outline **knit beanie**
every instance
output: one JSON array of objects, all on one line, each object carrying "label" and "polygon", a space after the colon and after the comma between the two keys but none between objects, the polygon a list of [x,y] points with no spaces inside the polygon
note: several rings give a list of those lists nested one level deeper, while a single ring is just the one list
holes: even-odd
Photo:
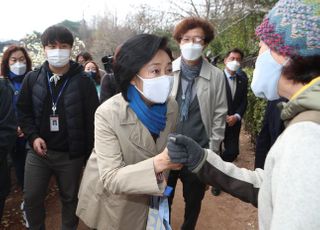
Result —
[{"label": "knit beanie", "polygon": [[270,49],[284,56],[303,56],[320,55],[320,0],[280,0],[265,17],[261,25],[257,27],[256,34]]}]

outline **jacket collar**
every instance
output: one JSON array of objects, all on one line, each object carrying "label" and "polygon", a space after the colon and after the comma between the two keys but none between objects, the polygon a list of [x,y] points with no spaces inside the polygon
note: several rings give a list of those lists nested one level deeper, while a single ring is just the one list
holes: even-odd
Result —
[{"label": "jacket collar", "polygon": [[[208,74],[210,71],[210,65],[211,65],[207,60],[203,58],[202,64],[199,76],[208,80],[210,79],[209,74]],[[178,70],[180,73],[181,67],[181,56],[174,61],[173,62],[172,66],[173,68],[173,72],[177,72]]]},{"label": "jacket collar", "polygon": [[[199,88],[199,92],[197,89],[197,92],[198,98],[202,98],[202,94],[206,99],[208,95],[209,97],[209,84],[206,82],[210,81],[211,71],[211,70],[213,66],[205,59],[203,59],[199,77],[199,78],[194,79],[199,83],[196,84],[200,84],[201,81],[201,87],[196,87]],[[181,57],[178,57],[173,63],[174,81],[172,89],[171,94],[174,98],[176,98],[180,82],[180,75],[181,61]],[[200,80],[205,78],[205,81]]]},{"label": "jacket collar", "polygon": [[313,110],[320,111],[320,103],[319,105],[320,97],[320,75],[302,88],[286,103],[282,103],[281,106],[282,107],[281,114],[281,119],[283,120],[287,120],[291,119],[297,115],[299,113],[308,110]]},{"label": "jacket collar", "polygon": [[151,134],[148,130],[137,117],[133,110],[129,107],[129,103],[123,99],[124,103],[121,103],[120,108],[119,115],[120,125],[124,126],[128,126],[128,132],[129,140],[135,145],[143,149],[149,153],[148,155],[153,156],[163,150],[167,142],[167,136],[172,130],[174,115],[174,108],[172,105],[174,99],[169,97],[167,104],[167,115],[166,126],[164,130],[160,132],[160,134],[155,143]]}]

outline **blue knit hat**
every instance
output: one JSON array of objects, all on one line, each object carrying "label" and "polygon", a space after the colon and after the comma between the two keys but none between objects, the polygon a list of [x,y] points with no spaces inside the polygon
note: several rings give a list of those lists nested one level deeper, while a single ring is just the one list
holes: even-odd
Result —
[{"label": "blue knit hat", "polygon": [[260,26],[256,30],[256,34],[263,42],[267,44],[269,48],[284,56],[303,56],[320,55],[320,0],[280,0],[271,10],[266,16]]}]

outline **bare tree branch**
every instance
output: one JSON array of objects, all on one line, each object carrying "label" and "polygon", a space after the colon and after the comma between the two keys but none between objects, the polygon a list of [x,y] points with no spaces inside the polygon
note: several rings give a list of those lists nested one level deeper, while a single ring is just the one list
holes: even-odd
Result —
[{"label": "bare tree branch", "polygon": [[244,16],[230,24],[229,26],[225,27],[220,31],[218,29],[217,34],[218,34],[222,33],[232,27],[240,22],[250,15],[250,13],[245,14]]},{"label": "bare tree branch", "polygon": [[205,10],[206,10],[205,14],[205,18],[208,19],[209,19],[210,14],[211,2],[210,0],[205,0]]},{"label": "bare tree branch", "polygon": [[198,11],[193,1],[194,0],[190,0],[190,4],[194,11],[196,16],[198,17],[202,17],[201,16]]}]

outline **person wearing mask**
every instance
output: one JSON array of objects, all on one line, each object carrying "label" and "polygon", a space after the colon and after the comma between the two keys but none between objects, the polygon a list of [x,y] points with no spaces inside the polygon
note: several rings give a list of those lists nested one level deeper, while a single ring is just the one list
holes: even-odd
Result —
[{"label": "person wearing mask", "polygon": [[96,87],[97,92],[99,97],[100,97],[100,84],[101,78],[98,65],[93,61],[88,61],[82,66],[84,67],[84,71],[87,73],[90,78],[94,80]]},{"label": "person wearing mask", "polygon": [[0,224],[3,214],[4,207],[5,205],[5,201],[10,191],[10,177],[8,164],[7,157],[8,153],[10,153],[14,145],[16,139],[16,135],[17,127],[15,112],[13,106],[13,102],[14,94],[11,88],[9,80],[7,77],[0,76],[0,141],[0,201]]},{"label": "person wearing mask", "polygon": [[237,72],[241,65],[241,61],[243,60],[243,52],[239,49],[236,48],[229,51],[226,56],[224,60],[225,67],[224,72],[226,80],[226,87],[228,106],[228,113],[226,119],[226,125],[225,136],[223,142],[223,150],[221,156],[224,161],[233,162],[237,157],[239,153],[239,141],[241,126],[241,122],[246,110],[247,104],[247,91],[248,79],[243,75],[237,73]]},{"label": "person wearing mask", "polygon": [[[203,147],[208,148],[215,152],[219,153],[221,144],[224,137],[226,116],[227,112],[227,104],[225,80],[223,72],[216,67],[210,64],[202,55],[204,49],[214,38],[213,26],[207,21],[203,19],[195,17],[187,17],[177,24],[173,32],[174,39],[179,43],[181,51],[181,56],[173,62],[174,83],[172,93],[179,105],[179,115],[176,133],[187,135],[193,139]],[[185,209],[184,220],[181,229],[186,230],[195,229],[196,224],[201,208],[201,203],[205,193],[206,185],[185,167],[178,171],[171,171],[168,180],[168,186],[175,187],[179,177],[183,185],[183,195],[185,202]],[[169,201],[171,206],[174,196],[174,191]]]},{"label": "person wearing mask", "polygon": [[[93,57],[92,56],[89,52],[85,51],[80,52],[77,56],[76,55],[75,61],[83,66],[84,66],[85,63],[89,61],[93,61]],[[103,69],[97,68],[99,69],[99,73],[102,78],[101,79],[102,82],[103,77],[106,73]]]},{"label": "person wearing mask", "polygon": [[319,38],[320,22],[320,16],[317,10],[318,1],[280,0],[271,10],[255,32],[260,39],[260,50],[255,66],[251,88],[256,96],[265,98],[269,100],[276,100],[281,96],[288,99],[288,103],[282,103],[281,118],[285,123],[286,128],[278,138],[270,150],[266,158],[264,169],[257,168],[253,171],[238,167],[231,163],[225,162],[215,153],[208,149],[204,149],[197,143],[184,135],[173,135],[169,138],[168,149],[171,162],[184,164],[204,182],[213,185],[219,185],[223,190],[244,201],[249,202],[258,207],[259,229],[290,229],[294,230],[301,229],[315,230],[320,229],[320,201],[319,197],[320,177],[319,165],[320,161],[320,138],[320,42]]},{"label": "person wearing mask", "polygon": [[[226,81],[226,88],[228,107],[228,111],[226,119],[226,125],[225,136],[222,145],[222,151],[221,156],[223,160],[229,162],[233,162],[237,157],[239,153],[239,142],[242,120],[242,118],[246,110],[247,104],[247,90],[248,80],[246,75],[244,71],[239,72],[239,71],[244,54],[240,49],[234,48],[227,53],[224,59],[225,68],[224,73]],[[211,187],[211,193],[215,196],[219,195],[221,191],[220,188]]]},{"label": "person wearing mask", "polygon": [[[17,112],[16,105],[17,101],[20,91],[23,80],[27,72],[31,71],[32,63],[30,58],[25,48],[15,45],[11,45],[4,51],[2,59],[1,72],[3,76],[8,78],[12,89],[14,94],[13,101],[13,107],[15,111],[15,115],[17,118]],[[24,134],[21,129],[17,124],[17,136],[16,143],[13,150],[10,154],[15,171],[17,179],[18,184],[23,191],[24,178],[24,174],[25,162],[27,153],[26,146],[26,140]],[[21,208],[26,227],[28,227],[28,223],[24,209],[24,202],[22,202],[20,208]]]},{"label": "person wearing mask", "polygon": [[30,229],[45,229],[45,208],[44,203],[50,178],[54,175],[58,185],[62,207],[61,215],[62,221],[61,229],[77,229],[78,219],[75,213],[77,202],[77,195],[83,166],[93,147],[93,141],[94,114],[99,102],[94,82],[90,79],[79,64],[70,60],[71,51],[74,40],[72,33],[66,27],[54,25],[47,28],[41,36],[41,40],[47,60],[42,65],[39,69],[28,73],[23,82],[17,104],[19,124],[30,145],[27,155],[25,170],[24,193],[25,208],[30,227]]},{"label": "person wearing mask", "polygon": [[118,230],[124,229],[146,230],[148,211],[150,200],[153,196],[162,196],[166,186],[165,178],[167,170],[179,168],[181,164],[170,164],[166,148],[168,134],[174,131],[176,125],[177,111],[177,105],[174,98],[169,97],[173,82],[172,71],[172,59],[171,52],[168,48],[166,38],[148,34],[140,34],[131,38],[124,43],[116,57],[114,73],[119,84],[121,92],[100,105],[95,115],[95,143],[93,151],[87,163],[80,187],[77,214],[83,222],[91,228],[98,229]]}]

